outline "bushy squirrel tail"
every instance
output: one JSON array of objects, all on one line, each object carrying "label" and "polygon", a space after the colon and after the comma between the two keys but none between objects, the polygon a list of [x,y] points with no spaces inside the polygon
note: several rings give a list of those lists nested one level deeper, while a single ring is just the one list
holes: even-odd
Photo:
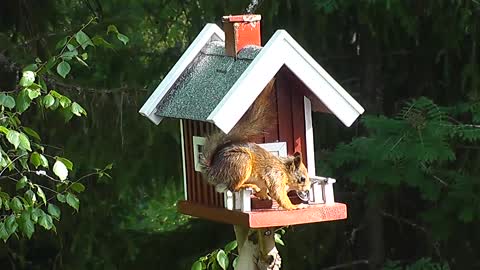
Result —
[{"label": "bushy squirrel tail", "polygon": [[274,91],[274,87],[275,79],[272,79],[267,85],[253,104],[247,111],[236,126],[227,134],[220,132],[212,134],[208,137],[204,146],[202,162],[204,167],[208,168],[215,154],[221,147],[231,143],[250,142],[262,137],[266,133],[266,129],[272,126],[276,121],[276,116],[272,110],[272,94]]}]

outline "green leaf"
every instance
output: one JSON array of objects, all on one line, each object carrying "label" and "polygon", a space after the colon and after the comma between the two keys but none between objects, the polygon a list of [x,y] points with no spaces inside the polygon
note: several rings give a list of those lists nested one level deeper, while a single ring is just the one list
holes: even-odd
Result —
[{"label": "green leaf", "polygon": [[76,192],[79,193],[83,192],[85,190],[85,186],[82,184],[78,182],[76,182],[72,184],[70,188]]},{"label": "green leaf", "polygon": [[237,242],[238,241],[234,240],[232,241],[226,245],[224,249],[226,250],[224,251],[228,253],[229,252],[230,252],[236,248],[237,248]]},{"label": "green leaf", "polygon": [[48,230],[52,229],[53,225],[53,221],[51,216],[47,214],[44,214],[39,217],[38,224],[43,227],[47,230]]},{"label": "green leaf", "polygon": [[45,213],[42,209],[38,208],[34,208],[33,210],[32,208],[31,214],[31,218],[34,223],[37,223],[40,217],[44,215],[45,215]]},{"label": "green leaf", "polygon": [[20,144],[20,133],[18,132],[13,130],[9,130],[9,131],[6,136],[8,141],[13,145],[16,150]]},{"label": "green leaf", "polygon": [[61,211],[60,210],[56,205],[49,203],[48,206],[48,212],[51,216],[57,220],[59,220],[61,215]]},{"label": "green leaf", "polygon": [[22,77],[20,80],[19,84],[23,87],[27,87],[33,84],[35,80],[35,73],[32,71],[25,71],[22,73]]},{"label": "green leaf", "polygon": [[56,50],[58,50],[64,47],[66,44],[68,40],[68,37],[65,37],[63,38],[57,42],[56,46],[55,47]]},{"label": "green leaf", "polygon": [[42,200],[45,205],[47,204],[46,196],[42,189],[41,188],[41,187],[37,185],[37,193],[38,195]]},{"label": "green leaf", "polygon": [[25,111],[29,108],[31,101],[31,100],[28,95],[28,92],[24,89],[22,90],[21,90],[17,96],[16,101],[16,107],[17,111],[21,113]]},{"label": "green leaf", "polygon": [[19,198],[17,197],[15,197],[11,200],[10,205],[11,209],[16,213],[18,213],[22,211],[23,209],[23,205]]},{"label": "green leaf", "polygon": [[31,151],[32,151],[30,143],[30,141],[27,136],[23,133],[19,133],[19,148],[24,150]]},{"label": "green leaf", "polygon": [[64,108],[65,108],[71,105],[71,101],[68,97],[62,96],[59,99],[60,105]]},{"label": "green leaf", "polygon": [[8,216],[6,220],[5,225],[6,230],[9,235],[14,234],[18,227],[17,221],[16,223],[16,218],[14,214],[13,214],[9,216]]},{"label": "green leaf", "polygon": [[49,94],[48,93],[45,97],[44,95],[43,101],[42,101],[45,108],[48,108],[52,106],[55,102],[55,100],[53,96]]},{"label": "green leaf", "polygon": [[9,237],[9,235],[5,227],[5,223],[1,222],[0,223],[0,237],[5,243]]},{"label": "green leaf", "polygon": [[56,160],[60,160],[69,170],[73,170],[73,163],[69,160],[63,157],[60,157],[56,156],[55,158]]},{"label": "green leaf", "polygon": [[238,260],[238,256],[236,257],[235,258],[232,263],[233,269],[236,269],[237,268]]},{"label": "green leaf", "polygon": [[26,91],[27,90],[28,97],[32,100],[36,98],[41,95],[40,89],[34,89],[36,90],[28,89],[27,87]]},{"label": "green leaf", "polygon": [[78,104],[79,103],[73,102],[71,106],[71,112],[76,115],[79,116],[83,115],[82,114],[86,116],[87,114],[83,107]]},{"label": "green leaf", "polygon": [[7,135],[9,131],[9,129],[5,128],[7,127],[1,126],[0,127],[0,132],[5,133],[3,134]]},{"label": "green leaf", "polygon": [[277,233],[275,233],[274,238],[275,238],[275,242],[279,244],[280,245],[285,246],[285,245],[282,239],[281,240],[281,235]]},{"label": "green leaf", "polygon": [[71,70],[71,68],[68,62],[62,61],[57,66],[57,73],[64,78],[68,75]]},{"label": "green leaf", "polygon": [[118,40],[119,40],[124,43],[125,46],[129,41],[129,39],[126,35],[119,33],[117,35]]},{"label": "green leaf", "polygon": [[41,78],[39,79],[40,87],[42,90],[46,91],[48,90],[46,85],[46,81],[45,83],[44,79]]},{"label": "green leaf", "polygon": [[68,175],[68,171],[67,168],[63,162],[57,159],[53,167],[53,170],[54,174],[58,176],[61,181],[62,179],[62,181],[66,179]]},{"label": "green leaf", "polygon": [[58,201],[62,202],[63,203],[67,202],[66,201],[66,199],[65,195],[58,193],[56,196]]},{"label": "green leaf", "polygon": [[48,161],[45,156],[37,152],[33,152],[30,157],[30,163],[36,168],[38,168],[40,166],[47,168],[48,168]]},{"label": "green leaf", "polygon": [[28,201],[30,205],[34,205],[34,204],[36,201],[36,196],[34,192],[30,189],[25,192],[25,197],[27,201]]},{"label": "green leaf", "polygon": [[72,44],[67,44],[67,49],[70,51],[77,51],[76,47]]},{"label": "green leaf", "polygon": [[116,26],[114,25],[109,25],[107,29],[107,33],[108,35],[111,31],[112,32],[116,34],[119,33],[119,32]]},{"label": "green leaf", "polygon": [[216,257],[219,264],[222,269],[227,270],[229,264],[229,260],[228,257],[224,251],[225,250],[219,250]]},{"label": "green leaf", "polygon": [[34,72],[38,69],[38,65],[36,64],[31,64],[29,65],[28,65],[22,69],[23,72],[28,71]]},{"label": "green leaf", "polygon": [[16,190],[18,190],[22,189],[26,186],[28,182],[27,181],[27,177],[25,176],[23,176],[17,181],[16,186]]},{"label": "green leaf", "polygon": [[72,57],[76,57],[78,55],[78,51],[76,50],[72,50],[74,51],[67,51],[63,53],[62,54],[60,57],[65,60],[70,60],[74,58]]},{"label": "green leaf", "polygon": [[204,263],[200,261],[197,261],[192,265],[191,270],[201,270],[206,269],[206,267]]},{"label": "green leaf", "polygon": [[89,45],[94,46],[94,45],[91,40],[89,36],[85,33],[82,31],[78,31],[75,36],[76,40],[80,45],[83,49],[84,49],[89,46]]},{"label": "green leaf", "polygon": [[19,224],[20,230],[30,239],[34,232],[35,231],[34,224],[31,219],[29,214],[28,211],[24,211],[21,216],[19,222],[20,220]]},{"label": "green leaf", "polygon": [[79,200],[75,195],[71,193],[67,193],[66,198],[67,204],[73,208],[77,211],[79,210]]},{"label": "green leaf", "polygon": [[1,105],[7,108],[12,109],[15,107],[15,99],[12,97],[3,93],[0,93],[0,105]]},{"label": "green leaf", "polygon": [[27,127],[22,127],[23,131],[27,134],[35,139],[35,140],[40,141],[41,139],[38,133],[32,129]]},{"label": "green leaf", "polygon": [[87,67],[89,67],[87,63],[82,59],[77,56],[75,56],[75,57],[79,63]]},{"label": "green leaf", "polygon": [[88,58],[88,54],[89,53],[85,52],[81,54],[81,59],[83,60],[87,60]]},{"label": "green leaf", "polygon": [[[93,43],[97,46],[102,46],[109,49],[113,48],[113,45],[101,37],[99,36],[94,36],[92,39]],[[84,60],[86,60],[85,58]]]}]

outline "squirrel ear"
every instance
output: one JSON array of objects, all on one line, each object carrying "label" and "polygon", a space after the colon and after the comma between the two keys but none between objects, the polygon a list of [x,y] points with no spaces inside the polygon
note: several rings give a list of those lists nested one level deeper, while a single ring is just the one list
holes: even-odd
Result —
[{"label": "squirrel ear", "polygon": [[293,156],[294,156],[294,163],[296,168],[297,168],[301,165],[302,161],[302,157],[301,153],[297,152],[295,152]]}]

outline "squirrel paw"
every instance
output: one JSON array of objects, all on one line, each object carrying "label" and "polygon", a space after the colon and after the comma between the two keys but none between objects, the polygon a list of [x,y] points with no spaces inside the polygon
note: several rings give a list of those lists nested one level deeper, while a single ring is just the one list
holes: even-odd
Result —
[{"label": "squirrel paw", "polygon": [[303,209],[308,208],[309,205],[307,204],[302,204],[304,203],[297,205],[297,209]]}]

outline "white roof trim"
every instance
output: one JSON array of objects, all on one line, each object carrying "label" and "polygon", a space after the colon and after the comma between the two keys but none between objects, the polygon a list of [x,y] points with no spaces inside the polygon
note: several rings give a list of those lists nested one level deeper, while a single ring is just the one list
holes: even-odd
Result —
[{"label": "white roof trim", "polygon": [[342,121],[346,126],[350,126],[364,111],[363,107],[344,90],[285,30],[278,30],[267,43],[221,101],[207,119],[212,122],[223,131],[227,133],[233,128],[268,83],[275,75],[284,64],[312,91],[314,95],[324,103],[326,107]]},{"label": "white roof trim", "polygon": [[159,104],[162,99],[188,66],[197,56],[200,52],[210,40],[225,41],[225,36],[223,30],[221,29],[215,24],[210,24],[206,25],[192,43],[183,54],[178,61],[168,73],[159,85],[147,100],[140,110],[139,113],[148,118],[154,123],[158,125],[163,118],[155,114],[157,105]]}]

